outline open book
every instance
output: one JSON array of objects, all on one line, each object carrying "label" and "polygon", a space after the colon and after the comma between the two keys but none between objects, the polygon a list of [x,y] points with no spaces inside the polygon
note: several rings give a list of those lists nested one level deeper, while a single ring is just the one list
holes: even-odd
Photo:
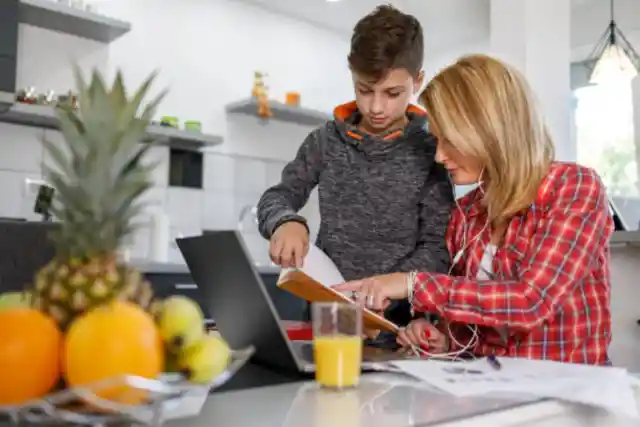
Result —
[{"label": "open book", "polygon": [[[338,269],[328,256],[320,249],[312,244],[301,269],[282,269],[278,282],[279,287],[297,296],[310,302],[344,302],[354,304],[355,302],[348,296],[333,290],[332,287],[345,281]],[[396,334],[399,330],[398,326],[379,315],[367,309],[363,309],[363,327],[367,329],[392,331]]]}]

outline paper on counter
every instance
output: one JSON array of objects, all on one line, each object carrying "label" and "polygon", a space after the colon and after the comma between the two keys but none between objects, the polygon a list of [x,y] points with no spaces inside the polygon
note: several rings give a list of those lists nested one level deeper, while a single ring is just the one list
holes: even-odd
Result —
[{"label": "paper on counter", "polygon": [[298,269],[292,268],[282,269],[279,278],[279,282],[283,277],[283,276],[292,271],[301,271],[316,281],[328,287],[332,287],[342,283],[345,281],[337,267],[328,256],[328,255],[315,245],[311,245],[307,254],[303,262],[303,267]]},{"label": "paper on counter", "polygon": [[602,408],[617,414],[633,417],[639,416],[634,389],[634,380],[625,369],[621,368],[510,358],[500,358],[502,369],[496,370],[484,359],[468,362],[418,361],[398,361],[392,363],[407,374],[423,381],[446,392],[459,396],[494,394],[512,394],[550,398]]}]

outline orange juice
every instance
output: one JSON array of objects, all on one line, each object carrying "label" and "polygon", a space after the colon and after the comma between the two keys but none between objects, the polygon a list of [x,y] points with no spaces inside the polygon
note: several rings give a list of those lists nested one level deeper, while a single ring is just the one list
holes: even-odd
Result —
[{"label": "orange juice", "polygon": [[357,385],[359,380],[361,370],[362,348],[362,339],[358,336],[337,335],[333,336],[320,336],[314,338],[314,355],[316,367],[316,381],[323,386],[336,388],[345,387],[352,387]]}]

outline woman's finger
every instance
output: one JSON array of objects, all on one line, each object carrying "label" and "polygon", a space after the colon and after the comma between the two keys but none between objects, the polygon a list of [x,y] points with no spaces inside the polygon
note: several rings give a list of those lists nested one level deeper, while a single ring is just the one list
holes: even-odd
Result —
[{"label": "woman's finger", "polygon": [[377,310],[383,310],[386,308],[388,299],[387,298],[383,288],[381,287],[376,287],[374,290],[373,299],[372,303],[373,303],[372,309]]},{"label": "woman's finger", "polygon": [[406,330],[403,328],[398,332],[397,337],[397,343],[403,347],[408,347],[411,345],[408,339],[406,334]]},{"label": "woman's finger", "polygon": [[424,344],[427,344],[421,342],[418,337],[415,333],[414,329],[410,326],[413,326],[410,324],[406,329],[406,334],[408,341],[411,345],[419,347]]},{"label": "woman's finger", "polygon": [[379,284],[374,281],[370,281],[370,282],[366,284],[366,289],[364,286],[361,293],[363,295],[364,303],[365,307],[370,310],[379,311],[384,310],[386,305],[385,303],[386,299],[384,291]]},{"label": "woman's finger", "polygon": [[369,280],[365,280],[362,284],[360,292],[358,294],[358,302],[362,307],[371,308],[370,305],[373,305],[374,295],[375,291],[373,282]]},{"label": "woman's finger", "polygon": [[444,352],[445,350],[446,339],[445,335],[434,326],[429,324],[427,329],[430,336],[427,338],[430,348],[434,348],[434,351],[440,352]]},{"label": "woman's finger", "polygon": [[435,335],[434,334],[435,327],[431,324],[426,322],[420,321],[418,322],[412,322],[410,326],[414,335],[419,342],[425,344],[429,343],[429,338]]},{"label": "woman's finger", "polygon": [[433,353],[441,353],[445,352],[444,343],[440,340],[435,340],[433,341],[429,341],[428,346],[429,344],[429,347]]},{"label": "woman's finger", "polygon": [[361,293],[363,286],[367,279],[363,280],[356,280],[343,283],[332,287],[335,291],[340,292],[357,292]]}]

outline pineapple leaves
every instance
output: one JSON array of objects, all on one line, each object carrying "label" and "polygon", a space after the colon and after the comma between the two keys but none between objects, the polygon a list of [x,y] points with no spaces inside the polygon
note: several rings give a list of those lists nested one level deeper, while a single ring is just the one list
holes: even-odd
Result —
[{"label": "pineapple leaves", "polygon": [[47,175],[54,173],[60,173],[69,174],[73,173],[73,169],[69,160],[58,146],[57,146],[52,142],[43,137],[43,142],[46,152],[49,156],[53,162],[55,169],[45,173]]},{"label": "pineapple leaves", "polygon": [[127,104],[127,96],[122,74],[119,70],[117,73],[111,93],[109,95],[109,99],[113,109],[117,110],[119,106]]},{"label": "pineapple leaves", "polygon": [[56,144],[51,141],[43,140],[45,150],[53,162],[44,169],[45,178],[57,191],[50,211],[62,222],[61,227],[53,237],[62,255],[83,258],[98,255],[112,254],[137,227],[135,220],[144,213],[145,204],[140,199],[153,186],[152,173],[157,164],[144,159],[152,145],[142,143],[148,126],[165,94],[164,92],[145,104],[145,100],[157,73],[150,75],[129,98],[121,71],[117,72],[110,88],[99,72],[94,70],[89,82],[85,81],[77,65],[74,69],[80,108],[76,111],[57,107],[56,112],[64,139],[64,144]]}]

